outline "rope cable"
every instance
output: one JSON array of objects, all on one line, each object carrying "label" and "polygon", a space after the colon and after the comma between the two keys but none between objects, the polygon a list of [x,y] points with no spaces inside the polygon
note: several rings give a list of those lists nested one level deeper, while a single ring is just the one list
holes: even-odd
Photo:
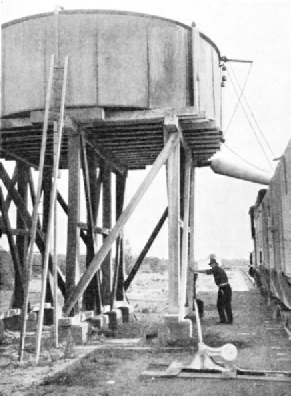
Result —
[{"label": "rope cable", "polygon": [[249,165],[261,171],[266,172],[267,172],[267,171],[253,164],[242,157],[234,151],[225,143],[224,142],[224,147],[225,147],[235,155],[243,161]]},{"label": "rope cable", "polygon": [[[243,97],[244,90],[246,86],[250,73],[251,69],[253,64],[251,63],[249,68],[247,76],[240,94],[236,105],[234,109],[233,113],[227,126],[224,132],[224,136],[226,136],[226,134],[234,117],[234,116],[241,101],[242,95]],[[231,63],[230,66],[231,68]]]},{"label": "rope cable", "polygon": [[[264,141],[273,157],[275,157],[275,155],[272,150],[265,137],[263,132],[260,127],[252,111],[244,94],[243,90],[242,89],[242,96],[249,111]],[[232,67],[230,63],[230,68],[232,72],[238,86],[240,89],[240,85]]]},{"label": "rope cable", "polygon": [[[241,104],[241,105],[247,119],[254,133],[258,143],[262,150],[265,156],[265,157],[271,168],[273,171],[273,167],[272,164],[269,159],[267,154],[258,137],[258,135],[253,126],[249,117],[247,113],[244,105],[242,101]],[[239,97],[239,94],[235,85],[230,74],[228,72],[231,81],[233,85],[235,91],[238,97]]]}]

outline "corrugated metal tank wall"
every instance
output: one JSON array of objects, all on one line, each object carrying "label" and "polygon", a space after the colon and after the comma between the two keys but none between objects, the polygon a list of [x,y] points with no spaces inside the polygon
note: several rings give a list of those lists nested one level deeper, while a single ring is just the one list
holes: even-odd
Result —
[{"label": "corrugated metal tank wall", "polygon": [[[219,53],[217,47],[206,36],[198,33],[198,42],[192,55],[192,28],[170,20],[140,14],[116,12],[88,11],[65,11],[56,16],[49,14],[38,15],[11,22],[3,25],[2,90],[2,115],[6,116],[32,110],[44,108],[45,94],[50,58],[58,49],[60,62],[67,54],[69,58],[69,81],[66,105],[70,107],[89,107],[93,106],[144,109],[172,107],[177,108],[193,106],[195,95],[194,89],[199,86],[198,99],[200,110],[205,110],[208,117],[220,122],[220,82]],[[197,72],[193,78],[193,58],[197,66]]]}]

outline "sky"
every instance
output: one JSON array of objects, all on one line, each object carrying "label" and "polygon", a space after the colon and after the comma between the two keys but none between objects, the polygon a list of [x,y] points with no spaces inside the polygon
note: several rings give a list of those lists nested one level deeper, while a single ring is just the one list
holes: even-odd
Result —
[{"label": "sky", "polygon": [[[254,63],[232,63],[228,68],[226,87],[224,88],[223,130],[226,141],[221,150],[221,154],[235,160],[239,157],[261,169],[273,172],[276,165],[275,159],[281,156],[290,138],[291,110],[291,75],[290,71],[291,57],[291,1],[252,0],[236,1],[154,0],[138,0],[58,1],[1,0],[1,23],[25,16],[46,12],[52,12],[57,4],[67,9],[107,9],[140,12],[172,19],[190,25],[194,21],[198,29],[209,37],[219,48],[221,55],[230,59],[249,60]],[[223,258],[247,258],[253,248],[250,231],[249,208],[255,203],[257,192],[265,186],[214,174],[209,168],[197,169],[195,200],[195,231],[194,235],[196,259],[206,258],[212,252]],[[124,229],[134,254],[139,254],[167,205],[165,177],[165,169],[163,168],[148,191]],[[152,256],[167,257],[167,226],[165,225],[148,253]],[[130,171],[127,186],[126,201],[128,202],[145,176],[146,171]],[[244,90],[244,109],[237,105],[237,94],[233,84],[236,80],[241,87],[246,83]],[[67,182],[61,180],[64,190]]]}]

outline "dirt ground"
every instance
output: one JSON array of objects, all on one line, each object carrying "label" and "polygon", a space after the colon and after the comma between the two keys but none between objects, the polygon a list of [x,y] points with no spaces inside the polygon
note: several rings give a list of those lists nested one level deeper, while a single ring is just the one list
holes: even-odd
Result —
[{"label": "dirt ground", "polygon": [[[54,349],[49,338],[49,328],[45,328],[40,364],[36,367],[34,363],[34,332],[31,333],[31,347],[29,343],[23,364],[17,363],[17,351],[19,340],[19,334],[12,331],[6,331],[4,342],[0,346],[0,395],[104,395],[200,395],[204,396],[231,395],[271,395],[277,396],[290,395],[290,382],[216,378],[182,378],[178,376],[163,378],[143,375],[149,368],[167,366],[174,362],[186,365],[192,361],[197,348],[196,326],[193,322],[193,339],[186,343],[172,342],[164,322],[164,317],[167,311],[167,278],[159,274],[139,274],[128,294],[129,301],[135,308],[135,315],[131,323],[123,323],[115,332],[107,330],[92,330],[87,345],[77,347],[69,341],[58,350]],[[251,370],[276,370],[291,371],[291,343],[281,323],[273,318],[265,297],[247,280],[249,291],[233,291],[234,322],[233,326],[217,325],[217,316],[215,304],[216,291],[200,291],[198,297],[204,301],[205,313],[202,323],[203,342],[212,347],[219,347],[229,342],[233,343],[239,351],[236,366]]]}]

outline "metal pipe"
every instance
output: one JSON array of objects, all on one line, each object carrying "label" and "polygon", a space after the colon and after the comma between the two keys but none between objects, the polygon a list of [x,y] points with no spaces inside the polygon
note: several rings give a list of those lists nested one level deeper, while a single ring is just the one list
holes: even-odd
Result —
[{"label": "metal pipe", "polygon": [[261,184],[265,185],[269,185],[272,177],[272,175],[268,173],[252,167],[245,164],[241,165],[229,160],[219,157],[221,158],[216,158],[210,161],[210,167],[215,173],[243,180]]}]

